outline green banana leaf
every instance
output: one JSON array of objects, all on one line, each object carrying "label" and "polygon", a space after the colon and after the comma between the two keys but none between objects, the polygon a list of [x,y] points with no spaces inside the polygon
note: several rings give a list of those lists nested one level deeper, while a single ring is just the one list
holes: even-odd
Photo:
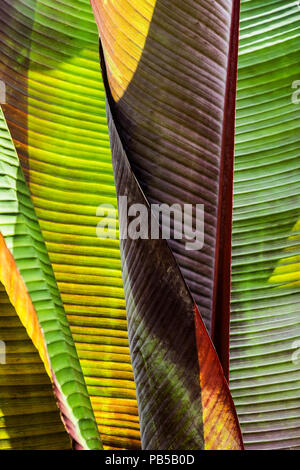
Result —
[{"label": "green banana leaf", "polygon": [[242,1],[240,35],[237,104],[233,230],[232,294],[231,311],[231,349],[230,386],[241,424],[246,449],[300,449],[300,364],[297,360],[297,346],[300,335],[299,304],[300,300],[299,285],[300,278],[299,265],[300,244],[299,240],[300,198],[300,105],[293,103],[294,83],[299,77],[300,31],[300,10],[297,2],[272,0],[267,2],[253,1]]},{"label": "green banana leaf", "polygon": [[4,38],[1,56],[3,79],[6,84],[6,103],[3,107],[19,155],[70,327],[94,412],[105,449],[116,448],[135,449],[140,447],[139,423],[135,389],[128,345],[125,304],[122,281],[119,244],[118,240],[100,240],[96,234],[97,223],[102,219],[96,214],[99,204],[117,205],[105,111],[104,91],[100,73],[97,29],[89,1],[68,0],[63,2],[43,1],[15,1],[8,7],[6,2],[0,1]]},{"label": "green banana leaf", "polygon": [[[1,109],[0,110],[0,161],[1,215],[0,224],[1,228],[0,243],[0,279],[30,338],[38,350],[55,389],[58,402],[65,425],[73,439],[75,448],[101,448],[98,431],[70,330],[56,284],[49,258],[19,161]],[[7,428],[7,441],[14,438],[13,429]],[[5,388],[1,390],[1,406],[5,405]],[[12,373],[14,369],[12,365],[3,368],[3,373],[9,369]],[[31,370],[34,374],[34,364]]]},{"label": "green banana leaf", "polygon": [[54,397],[50,379],[47,374],[43,363],[37,351],[27,333],[9,299],[3,285],[0,285],[0,292],[1,314],[0,318],[1,338],[5,345],[0,370],[0,449],[24,449],[36,450],[40,449],[59,450],[66,450],[71,448],[70,439],[61,421],[58,408]]},{"label": "green banana leaf", "polygon": [[[39,351],[44,363],[36,366],[41,376],[38,389],[27,388],[32,404],[35,396],[47,396],[41,404],[50,414],[41,416],[39,406],[36,415],[29,418],[36,427],[32,434],[44,429],[49,435],[39,434],[34,447],[69,446],[64,431],[59,425],[44,366],[51,378],[62,366],[47,351],[39,327],[43,324],[44,300],[51,302],[51,317],[57,319],[65,362],[69,368],[68,383],[64,385],[64,374],[55,374],[64,394],[56,393],[65,424],[74,441],[75,448],[101,448],[94,420],[95,416],[105,449],[138,449],[140,445],[140,428],[134,378],[129,349],[119,241],[96,238],[96,226],[100,219],[97,209],[100,204],[110,204],[112,218],[118,211],[105,109],[105,92],[100,76],[97,27],[88,0],[11,0],[0,0],[1,62],[0,79],[6,83],[6,103],[2,106],[18,153],[18,160],[8,136],[5,121],[1,120],[2,143],[1,150],[1,208],[0,221],[5,255],[13,254],[14,274],[19,271],[39,320],[26,323],[11,289],[10,299],[27,330],[22,339],[28,334]],[[232,282],[230,354],[230,386],[242,428],[245,445],[249,449],[300,449],[299,420],[300,389],[299,372],[299,230],[299,140],[300,106],[293,97],[299,74],[299,7],[296,1],[271,0],[265,4],[257,0],[242,0],[240,33],[234,186]],[[187,34],[189,44],[196,39],[184,25],[188,16],[205,27],[212,21],[215,29],[221,31],[228,18],[229,2],[217,1],[218,8],[204,1],[199,21],[194,14],[195,2],[159,2],[162,9],[152,13],[156,2],[151,0],[143,19],[143,38],[136,34],[134,9],[127,9],[126,25],[133,23],[128,30],[141,45],[123,60],[122,74],[112,81],[115,95],[124,100],[120,86],[123,74],[127,85],[132,79],[133,59],[139,61],[148,35],[157,65],[155,72],[160,79],[154,80],[149,102],[157,96],[158,85],[163,83],[163,67],[169,67],[168,61],[161,61],[161,50],[155,50],[150,22],[158,11],[166,32],[170,28],[168,10],[176,17],[180,34]],[[211,319],[214,256],[212,250],[217,221],[210,215],[218,190],[204,175],[200,183],[206,187],[210,209],[209,248],[196,268],[191,257],[187,260],[177,249],[177,258],[209,330]],[[20,446],[29,447],[28,440],[21,440],[15,417],[9,422],[0,414],[0,446],[5,447]],[[181,71],[192,62],[190,81],[194,82],[198,72],[193,54],[183,58],[181,48],[176,46],[169,57]],[[156,142],[148,131],[158,122],[154,111],[146,123],[147,132],[137,145],[129,139],[135,160],[142,147],[151,149]],[[203,76],[209,85],[201,99],[213,99],[220,94],[220,75],[212,82],[214,67]],[[136,162],[146,189],[157,198],[160,193],[140,164]],[[0,386],[0,400],[13,399],[11,388]],[[70,395],[76,378],[80,384],[80,396],[73,402]],[[3,292],[2,316],[13,313]],[[180,111],[196,112],[188,100],[181,103]],[[185,178],[198,189],[193,172],[186,172]],[[227,39],[223,31],[216,40],[219,47]],[[131,122],[120,112],[121,126],[128,126]],[[50,327],[48,341],[46,321],[43,330],[47,345],[51,343]],[[212,180],[216,170],[210,165],[205,170]],[[24,409],[29,403],[24,396],[19,409]],[[166,155],[175,147],[163,144]],[[112,47],[119,54],[119,42],[115,41]],[[24,435],[30,436],[30,420]],[[27,187],[20,170],[19,161],[25,175]],[[224,331],[221,341],[229,341]],[[161,98],[164,103],[167,96],[161,92]],[[223,62],[216,53],[214,59]],[[24,373],[28,381],[28,368]]]}]

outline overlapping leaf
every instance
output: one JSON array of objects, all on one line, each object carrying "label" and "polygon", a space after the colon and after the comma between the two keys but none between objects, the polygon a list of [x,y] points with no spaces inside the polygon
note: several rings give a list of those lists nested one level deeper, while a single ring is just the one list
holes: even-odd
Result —
[{"label": "overlapping leaf", "polygon": [[[75,448],[101,448],[99,436],[71,334],[56,284],[45,245],[24,178],[2,111],[0,109],[0,192],[1,196],[0,215],[0,281],[4,286],[12,304],[26,329],[29,336],[38,350],[53,384],[64,422],[74,442]],[[8,367],[4,367],[3,373],[8,371]],[[5,430],[10,435],[9,427]],[[13,372],[13,365],[9,370]],[[24,413],[29,413],[27,408]]]},{"label": "overlapping leaf", "polygon": [[105,448],[139,448],[139,425],[135,389],[128,346],[125,305],[122,283],[118,240],[100,240],[96,234],[98,205],[102,203],[117,205],[113,177],[99,61],[97,30],[89,1],[69,0],[65,1],[35,0],[8,2],[1,0],[1,46],[2,78],[6,83],[7,95],[4,110],[16,145],[42,231],[72,333],[90,397]]},{"label": "overlapping leaf", "polygon": [[[237,2],[145,0],[133,3],[126,0],[93,0],[106,62],[111,137],[118,195],[125,191],[131,202],[205,203],[205,249],[189,253],[178,240],[169,242],[175,258],[164,241],[124,241],[122,247],[123,270],[132,358],[138,395],[143,445],[147,448],[241,448],[241,441],[233,407],[219,363],[189,291],[193,296],[222,357],[226,371],[229,283],[230,237],[235,50],[237,30]],[[97,208],[100,203],[116,204],[102,87],[98,65],[97,34],[88,0],[1,1],[1,76],[7,87],[5,112],[30,190],[70,325],[98,424],[106,448],[139,448],[140,442],[135,387],[129,353],[119,247],[117,240],[101,240],[96,237]],[[234,218],[231,353],[231,386],[248,448],[299,448],[299,362],[296,350],[300,333],[299,318],[299,107],[291,101],[293,83],[299,79],[299,9],[295,2],[243,0],[240,48]],[[90,424],[94,421],[49,261],[13,148],[5,142],[2,161],[1,255],[9,269],[1,271],[13,304],[39,350],[49,373],[53,363],[59,370],[61,363],[48,358],[40,323],[45,334],[50,316],[60,322],[51,338],[61,334],[71,349],[70,361],[80,383],[81,397],[70,404],[71,410],[86,403]],[[99,446],[96,429],[83,427],[71,432],[79,438],[79,447]],[[27,311],[18,304],[18,288],[30,307],[31,321],[25,321]],[[6,422],[0,419],[0,436],[6,436]],[[10,425],[10,442],[19,437]],[[65,400],[72,391],[67,383],[63,392]],[[47,431],[59,429],[49,420]],[[16,288],[7,282],[12,273]],[[42,436],[36,446],[46,444]]]},{"label": "overlapping leaf", "polygon": [[[202,253],[193,251],[189,258],[185,256],[184,246],[150,238],[150,228],[147,239],[133,240],[129,237],[121,241],[121,249],[130,347],[138,399],[142,443],[144,449],[240,449],[242,444],[234,408],[219,361],[179,267],[187,266],[187,281],[194,267],[196,275],[194,287],[204,294],[198,270],[203,269],[203,256],[213,261],[217,226],[218,198],[218,180],[223,154],[222,138],[227,124],[224,111],[224,103],[227,98],[227,67],[232,21],[237,27],[238,11],[230,1],[218,8],[214,16],[205,2],[186,2],[184,8],[173,2],[166,24],[166,10],[170,2],[140,2],[134,6],[127,2],[113,2],[92,1],[103,47],[102,66],[108,100],[109,129],[115,178],[118,197],[127,196],[129,208],[132,204],[142,204],[149,207],[149,203],[201,203],[206,196],[211,199],[209,208],[212,224],[212,235]],[[220,91],[214,95],[211,104],[203,97],[212,69],[216,69],[215,86],[219,85]],[[120,230],[126,234],[126,214],[120,213]],[[209,31],[209,41],[203,40],[204,31],[194,32],[201,25]],[[220,37],[216,35],[213,19],[222,25]],[[211,193],[200,188],[204,180],[212,185]],[[211,270],[204,282],[212,283],[213,269]],[[237,54],[233,47],[232,54],[233,72]],[[204,27],[203,12],[211,13]],[[199,22],[190,23],[192,11]],[[228,145],[227,159],[232,161],[233,157]],[[195,58],[193,63],[188,62],[192,50]],[[190,77],[198,71],[198,81]],[[193,109],[196,115],[193,119],[189,115]],[[208,289],[208,300],[214,294]],[[191,271],[189,264],[194,258],[194,264]],[[204,176],[206,169],[211,177]],[[192,33],[187,32],[192,24]],[[218,48],[219,56],[214,56]]]},{"label": "overlapping leaf", "polygon": [[69,437],[62,424],[50,381],[39,355],[9,300],[3,285],[0,285],[0,303],[1,307],[0,324],[0,335],[2,343],[0,373],[0,449],[65,450],[71,448]]},{"label": "overlapping leaf", "polygon": [[[229,297],[217,306],[216,299],[219,282],[229,288],[229,273],[225,272],[230,263],[230,230],[232,189],[230,185],[232,177],[234,107],[239,1],[228,0],[215,2],[201,1],[142,0],[133,4],[130,0],[114,1],[92,0],[106,61],[109,86],[113,101],[112,108],[123,144],[133,169],[146,196],[150,203],[205,204],[205,240],[202,250],[185,250],[185,240],[170,239],[170,247],[210,332],[216,316],[227,317],[229,310]],[[227,261],[223,267],[222,279],[215,279],[220,276],[218,263],[227,253]],[[218,226],[224,209],[225,213],[222,228]],[[229,228],[229,241],[221,238]],[[234,31],[235,37],[234,41],[229,40]],[[220,248],[220,237],[224,246]],[[215,312],[216,307],[223,312]]]},{"label": "overlapping leaf", "polygon": [[[126,301],[131,354],[138,398],[142,445],[145,450],[213,449],[240,450],[243,446],[234,406],[222,368],[193,299],[181,275],[178,266],[166,240],[153,240],[149,238],[133,240],[129,237],[121,241],[121,249],[123,268],[123,278]],[[128,205],[137,204],[149,205],[135,178],[122,145],[108,106],[109,125],[117,193],[128,197]],[[122,224],[125,219],[120,213],[120,230],[124,232],[125,228]]]}]

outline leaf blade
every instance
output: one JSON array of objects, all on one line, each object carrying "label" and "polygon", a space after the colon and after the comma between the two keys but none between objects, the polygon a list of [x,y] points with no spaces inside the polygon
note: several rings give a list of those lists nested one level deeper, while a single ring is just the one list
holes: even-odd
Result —
[{"label": "leaf blade", "polygon": [[[286,449],[299,447],[299,422],[297,418],[299,405],[299,364],[293,362],[293,355],[297,350],[294,344],[300,333],[299,316],[299,293],[297,289],[298,270],[296,262],[299,250],[296,227],[299,216],[299,165],[296,158],[299,153],[298,125],[300,108],[292,103],[292,84],[298,75],[295,59],[295,50],[299,33],[299,12],[294,2],[271,2],[264,6],[256,2],[242,2],[237,110],[233,239],[231,353],[231,388],[241,423],[246,449]],[[281,277],[282,268],[285,274]]]},{"label": "leaf blade", "polygon": [[[59,295],[43,239],[19,162],[3,113],[1,108],[0,115],[0,122],[2,138],[1,142],[0,179],[1,191],[4,203],[12,201],[14,205],[4,204],[1,208],[0,225],[1,229],[0,244],[1,264],[0,273],[2,282],[18,315],[34,344],[37,348],[44,363],[47,372],[54,386],[64,423],[74,442],[75,447],[84,448],[97,448],[101,446],[95,423],[72,338]],[[26,261],[28,255],[34,260],[35,266],[30,265],[30,273]],[[61,367],[69,372],[65,378],[61,376]],[[86,415],[83,419],[83,409]],[[25,206],[27,211],[21,210]]]}]

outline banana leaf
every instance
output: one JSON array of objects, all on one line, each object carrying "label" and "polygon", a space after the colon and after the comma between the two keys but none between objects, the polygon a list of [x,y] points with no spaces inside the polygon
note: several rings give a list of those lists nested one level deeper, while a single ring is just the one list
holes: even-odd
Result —
[{"label": "banana leaf", "polygon": [[[142,444],[143,449],[242,449],[242,442],[239,427],[232,401],[220,362],[199,313],[204,301],[196,296],[197,306],[193,297],[194,291],[189,282],[193,277],[193,286],[200,292],[205,293],[200,279],[219,287],[221,268],[230,269],[230,241],[225,233],[219,234],[221,224],[228,221],[230,230],[232,188],[220,180],[232,181],[233,147],[233,136],[239,7],[238,2],[226,2],[212,13],[205,2],[186,2],[184,7],[177,2],[170,8],[170,2],[158,1],[151,3],[141,2],[133,6],[128,2],[112,2],[92,1],[101,40],[102,71],[107,98],[107,110],[113,166],[118,199],[126,196],[129,208],[136,204],[149,208],[150,204],[200,204],[210,198],[211,234],[201,251],[186,251],[183,240],[174,245],[173,240],[151,239],[150,230],[136,239],[121,236],[121,253],[130,349],[137,392]],[[225,305],[217,319],[210,310],[216,329],[221,318],[225,329],[223,338],[228,339],[226,332],[227,305],[222,293],[223,285],[215,293],[207,289],[208,298],[217,297],[216,305]],[[216,68],[214,78],[220,89],[219,95],[213,95],[212,104],[203,98],[208,82],[208,76]],[[119,204],[120,233],[125,235],[127,215]],[[216,33],[214,24],[226,13],[220,38]],[[223,366],[226,371],[226,344],[218,344],[222,351]],[[194,51],[194,63],[189,67],[185,58]],[[207,278],[199,275],[200,267],[206,269],[211,264]],[[216,250],[220,251],[215,275],[213,263]],[[206,25],[199,23],[205,12],[209,13]],[[229,289],[229,276],[224,272],[225,286]],[[204,28],[209,32],[209,41],[204,40]],[[200,187],[205,179],[211,190]],[[198,82],[189,77],[198,71]],[[191,270],[183,268],[192,260]],[[190,22],[192,11],[195,16],[194,22]],[[221,250],[223,237],[226,248]],[[222,185],[222,195],[217,189]],[[221,53],[215,56],[217,47]],[[179,23],[179,14],[184,15]]]},{"label": "banana leaf", "polygon": [[231,361],[230,386],[241,424],[246,449],[300,449],[300,364],[297,353],[299,347],[300,327],[299,304],[300,300],[299,287],[300,276],[299,269],[300,160],[300,106],[293,102],[293,84],[299,77],[300,27],[300,11],[297,2],[272,0],[264,3],[257,1],[242,1],[239,54],[236,135],[233,228],[232,294],[231,309]]},{"label": "banana leaf", "polygon": [[[64,424],[73,440],[74,448],[87,448],[96,449],[101,447],[98,431],[70,330],[56,284],[46,248],[19,161],[1,109],[0,110],[0,186],[1,190],[0,249],[0,281],[4,288],[29,337],[38,351],[53,385]],[[10,362],[1,367],[5,378],[5,373],[13,374],[15,368]],[[6,430],[8,446],[10,436],[13,442],[16,429],[8,426]],[[0,388],[1,406],[5,405],[5,388]],[[30,402],[25,401],[23,412],[28,413],[26,405],[30,407]],[[30,364],[33,375],[35,370],[34,364]],[[4,317],[5,325],[9,326],[8,319]],[[42,368],[38,364],[36,372]],[[5,327],[1,333],[5,336]],[[41,423],[44,417],[40,415]],[[9,379],[3,383],[10,383]]]},{"label": "banana leaf", "polygon": [[[105,448],[138,448],[140,444],[139,422],[134,382],[128,344],[124,294],[122,280],[119,242],[115,240],[102,240],[96,237],[97,206],[104,203],[116,205],[116,198],[104,105],[104,89],[100,79],[97,44],[97,34],[88,2],[59,2],[54,9],[52,2],[15,2],[9,8],[3,8],[4,20],[3,76],[7,89],[7,102],[4,109],[30,191],[75,343],[103,443]],[[213,447],[241,448],[239,428],[228,389],[219,363],[201,321],[195,313],[195,306],[190,296],[188,317],[192,327],[189,335],[193,344],[198,346],[192,349],[192,367],[199,414],[194,431],[182,427],[177,437],[185,447],[191,436],[194,448]],[[214,384],[209,383],[207,373],[201,376],[199,365],[205,356],[199,353],[208,350],[217,373]],[[209,430],[217,424],[221,432],[212,439]],[[204,396],[208,398],[211,408],[201,411]],[[173,449],[172,439],[168,436],[163,445]],[[162,418],[159,423],[158,436],[162,433]],[[225,407],[218,419],[218,406]],[[205,348],[199,346],[199,331]],[[200,392],[200,376],[202,381],[203,397]],[[157,446],[155,434],[151,445]],[[208,421],[209,415],[215,415],[214,420]],[[189,406],[184,398],[184,410]],[[194,392],[187,390],[186,396]],[[219,393],[213,393],[214,386]]]},{"label": "banana leaf", "polygon": [[204,204],[204,245],[199,249],[187,250],[185,236],[181,239],[171,238],[168,242],[183,276],[190,290],[217,350],[226,376],[228,378],[229,354],[229,322],[233,152],[238,33],[239,21],[239,1],[228,0],[213,3],[199,0],[177,1],[164,0],[140,1],[134,5],[128,0],[106,2],[101,0],[91,0],[98,26],[106,65],[109,88],[112,97],[110,105],[123,145],[138,181],[150,204],[178,204],[183,208],[184,204]]},{"label": "banana leaf", "polygon": [[100,218],[97,214],[98,205],[104,203],[117,205],[105,111],[104,92],[100,73],[97,29],[89,1],[60,1],[26,1],[0,2],[2,41],[1,49],[2,79],[6,84],[6,103],[3,107],[26,179],[67,318],[94,413],[105,449],[140,449],[139,424],[135,388],[129,352],[119,246],[118,240],[100,240],[95,232]]},{"label": "banana leaf", "polygon": [[66,450],[71,448],[69,437],[61,421],[58,408],[54,397],[50,379],[46,372],[44,365],[37,351],[28,335],[8,297],[3,285],[1,283],[0,290],[1,313],[0,320],[1,340],[5,346],[0,369],[0,449]]},{"label": "banana leaf", "polygon": [[[239,2],[141,0],[134,5],[127,0],[91,1],[99,27],[104,86],[100,75],[96,26],[88,0],[26,0],[0,1],[0,75],[6,94],[3,109],[19,156],[17,160],[3,117],[1,157],[1,281],[4,286],[2,316],[11,318],[23,341],[33,341],[28,358],[37,364],[36,346],[41,358],[37,388],[33,384],[19,401],[20,411],[34,407],[22,430],[16,417],[0,419],[0,446],[29,448],[28,441],[41,430],[33,447],[69,446],[65,431],[59,424],[46,370],[53,383],[65,426],[73,438],[74,448],[101,448],[94,417],[105,449],[137,449],[141,445],[147,449],[242,448],[239,426],[226,381],[229,367],[229,314],[234,117]],[[299,176],[299,106],[294,94],[298,78],[299,44],[299,9],[295,2],[242,0],[240,35],[234,186],[230,358],[230,385],[247,449],[299,449]],[[117,215],[117,197],[126,193],[131,203],[205,203],[205,237],[203,250],[186,251],[182,241],[121,241],[105,239],[97,238],[98,205],[108,203],[112,219]],[[60,325],[55,333],[69,348],[64,358],[72,376],[61,372],[58,386],[52,372],[61,366],[51,354],[44,325],[45,299],[51,304],[46,315]],[[4,385],[0,399],[14,400],[13,391]],[[21,385],[29,376],[28,364],[19,368]],[[8,366],[3,377],[11,369],[10,380],[18,380],[16,367]],[[71,395],[77,377],[80,393],[73,402]],[[109,139],[105,108],[105,93],[108,99]],[[36,397],[45,397],[35,409]],[[211,337],[221,361],[217,357],[208,333]],[[75,420],[72,412],[81,409]]]}]

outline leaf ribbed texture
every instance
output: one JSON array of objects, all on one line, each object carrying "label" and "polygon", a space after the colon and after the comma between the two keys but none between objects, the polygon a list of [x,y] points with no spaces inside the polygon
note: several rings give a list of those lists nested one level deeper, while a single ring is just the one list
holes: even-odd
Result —
[{"label": "leaf ribbed texture", "polygon": [[94,411],[105,448],[140,448],[136,396],[128,345],[125,303],[122,282],[119,244],[118,240],[100,240],[96,235],[96,227],[101,218],[96,215],[98,205],[104,203],[117,206],[104,104],[104,93],[100,74],[97,31],[89,1],[29,1],[14,1],[10,8],[4,0],[0,2],[3,21],[2,58],[7,89],[7,104],[4,109],[22,164],[75,343]]},{"label": "leaf ribbed texture", "polygon": [[66,426],[74,441],[74,446],[80,448],[101,448],[98,432],[74,344],[55,280],[45,245],[19,161],[1,109],[0,110],[0,192],[1,196],[0,213],[0,248],[1,262],[0,269],[1,279],[13,305],[34,344],[38,349],[55,388],[57,398]]},{"label": "leaf ribbed texture", "polygon": [[[144,450],[241,450],[243,446],[239,427],[232,399],[219,360],[194,301],[185,283],[175,259],[166,240],[158,239],[150,239],[150,229],[147,239],[133,240],[129,237],[121,241],[121,250],[123,270],[123,278],[126,301],[130,347],[138,399],[142,445]],[[133,204],[142,204],[147,207],[148,203],[135,177],[123,148],[108,105],[109,126],[116,186],[118,195],[127,194],[129,207]],[[120,228],[124,234],[124,218],[121,213]]]},{"label": "leaf ribbed texture", "polygon": [[300,25],[300,12],[297,2],[276,0],[265,2],[243,0],[242,4],[239,53],[235,170],[233,241],[231,343],[231,389],[241,424],[246,449],[300,449],[300,374],[297,350],[300,333],[299,255],[300,173],[300,105],[292,104],[293,82],[299,79]]},{"label": "leaf ribbed texture", "polygon": [[[206,26],[202,22],[201,14],[210,9],[205,2],[186,2],[184,9],[190,10],[187,16],[179,18],[179,6],[176,1],[166,22],[164,13],[170,2],[160,1],[154,2],[139,2],[133,6],[127,1],[106,3],[101,1],[92,2],[100,33],[101,64],[107,97],[108,121],[116,187],[118,197],[127,196],[129,208],[138,203],[149,209],[149,203],[158,202],[202,203],[201,194],[196,195],[196,184],[187,169],[188,162],[197,167],[198,175],[201,180],[200,168],[209,167],[209,157],[203,150],[208,142],[203,136],[205,126],[216,148],[215,162],[217,175],[221,157],[222,125],[228,53],[228,44],[220,39],[220,57],[215,58],[215,42],[219,41],[214,33],[213,12]],[[142,445],[144,450],[161,449],[241,449],[242,445],[238,422],[225,378],[218,358],[173,253],[174,245],[168,241],[151,237],[149,227],[145,237],[133,239],[129,236],[121,241],[121,256],[128,325],[129,340],[138,400]],[[220,96],[215,96],[214,106],[219,108],[220,124],[208,103],[200,102],[214,57],[222,84]],[[202,28],[206,27],[212,37],[206,42],[200,34],[187,34],[191,10],[195,14]],[[223,26],[224,37],[231,30],[233,5],[228,1]],[[195,52],[196,69],[203,72],[198,82],[190,80],[190,73],[194,65],[189,63],[191,49]],[[196,119],[187,117],[197,97],[199,108]],[[120,231],[124,234],[126,230],[127,214],[120,213]],[[199,253],[194,251],[189,258],[198,257]],[[210,135],[208,126],[217,127]],[[224,5],[215,12],[217,19]],[[163,199],[155,199],[153,192],[160,195]],[[155,65],[156,59],[161,61],[157,69]],[[138,47],[143,47],[142,53],[137,53]],[[170,50],[173,54],[168,65]],[[181,243],[182,253],[187,253]],[[214,180],[216,192],[218,183]]]},{"label": "leaf ribbed texture", "polygon": [[59,411],[54,397],[51,383],[38,353],[10,302],[3,285],[0,285],[0,335],[1,341],[5,342],[5,357],[0,365],[0,449],[33,450],[67,450],[71,448],[70,439],[64,428],[59,415]]},{"label": "leaf ribbed texture", "polygon": [[158,0],[132,2],[128,0],[107,2],[100,0],[92,0],[107,67],[108,80],[113,99],[112,112],[116,120],[121,138],[138,181],[150,203],[183,204],[205,204],[205,237],[203,249],[190,251],[185,249],[185,240],[168,240],[173,253],[208,329],[210,331],[213,306],[217,221],[219,215],[218,200],[224,114],[231,21],[234,2],[230,0],[212,2],[205,0],[188,0],[184,1]]}]

